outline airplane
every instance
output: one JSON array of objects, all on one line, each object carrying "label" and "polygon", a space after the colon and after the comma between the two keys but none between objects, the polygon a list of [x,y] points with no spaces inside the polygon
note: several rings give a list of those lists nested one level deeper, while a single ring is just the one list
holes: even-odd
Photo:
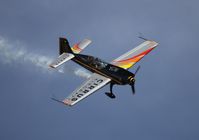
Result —
[{"label": "airplane", "polygon": [[112,91],[114,85],[130,85],[132,89],[132,93],[135,94],[135,76],[140,68],[140,66],[138,66],[138,67],[134,73],[133,73],[127,70],[132,67],[146,55],[150,52],[156,47],[158,46],[158,43],[154,41],[145,39],[146,38],[141,37],[139,37],[145,41],[139,45],[126,53],[115,59],[110,63],[108,63],[96,57],[88,55],[80,54],[80,52],[86,48],[91,42],[91,40],[87,39],[85,39],[82,41],[76,44],[72,47],[71,48],[68,41],[66,38],[60,37],[59,40],[59,57],[49,65],[52,68],[56,68],[68,61],[71,60],[75,62],[81,66],[92,72],[92,75],[79,87],[75,90],[66,98],[62,100],[57,99],[54,97],[51,98],[56,101],[64,104],[70,106],[72,106],[84,99],[101,88],[108,84],[110,84],[110,92],[106,92],[105,94],[109,97],[113,99],[116,97],[113,93],[113,89]]}]

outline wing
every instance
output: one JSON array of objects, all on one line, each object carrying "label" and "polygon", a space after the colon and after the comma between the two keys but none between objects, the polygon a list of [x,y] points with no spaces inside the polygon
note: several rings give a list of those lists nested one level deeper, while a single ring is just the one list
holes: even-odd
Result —
[{"label": "wing", "polygon": [[70,53],[64,53],[62,54],[53,62],[49,65],[50,67],[55,68],[56,68],[67,61],[73,58],[74,57],[76,57],[72,54]]},{"label": "wing", "polygon": [[135,48],[129,51],[118,58],[112,61],[111,64],[118,66],[125,69],[128,69],[138,62],[140,60],[151,51],[158,45],[158,43],[154,41],[152,41],[148,40],[144,42]]},{"label": "wing", "polygon": [[78,88],[74,91],[73,91],[71,95],[70,95],[65,99],[62,101],[58,101],[60,100],[54,99],[54,100],[64,103],[66,105],[72,106],[80,101],[93,93],[107,84],[112,80],[110,79],[95,73],[93,75]]},{"label": "wing", "polygon": [[79,53],[89,45],[92,41],[88,39],[85,39],[79,43],[76,44],[71,48],[74,53]]}]

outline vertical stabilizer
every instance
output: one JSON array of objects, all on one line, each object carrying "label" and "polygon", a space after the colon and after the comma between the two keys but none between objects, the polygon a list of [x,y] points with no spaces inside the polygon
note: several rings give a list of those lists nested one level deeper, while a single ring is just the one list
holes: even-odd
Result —
[{"label": "vertical stabilizer", "polygon": [[73,51],[72,51],[68,41],[66,38],[59,38],[59,54],[61,55],[63,53],[73,53]]}]

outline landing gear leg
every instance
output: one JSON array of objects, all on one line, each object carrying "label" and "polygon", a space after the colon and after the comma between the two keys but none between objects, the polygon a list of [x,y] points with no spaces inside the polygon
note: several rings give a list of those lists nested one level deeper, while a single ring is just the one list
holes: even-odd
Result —
[{"label": "landing gear leg", "polygon": [[106,92],[105,94],[109,97],[113,99],[117,97],[112,93],[112,89],[114,84],[112,83],[110,83],[110,92]]}]

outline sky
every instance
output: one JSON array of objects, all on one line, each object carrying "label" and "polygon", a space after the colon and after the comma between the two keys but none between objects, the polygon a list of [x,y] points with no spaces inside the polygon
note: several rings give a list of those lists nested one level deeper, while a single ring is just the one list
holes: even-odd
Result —
[{"label": "sky", "polygon": [[[55,1],[45,0],[20,0],[16,1],[6,0],[0,0],[0,88],[0,139],[5,140],[52,140],[56,139],[63,140],[69,139],[78,140],[112,140],[131,139],[142,140],[176,140],[199,139],[199,113],[198,109],[199,103],[199,90],[198,86],[199,76],[198,56],[199,12],[197,0],[169,0],[165,1],[161,0],[102,0],[98,1],[94,0],[59,0]],[[66,37],[72,45],[86,38],[93,40],[91,45],[84,50],[82,54],[87,54],[99,57],[109,62],[142,42],[137,36],[141,33],[147,38],[157,41],[160,45],[129,71],[134,72],[137,66],[141,64],[141,68],[136,77],[136,95],[132,96],[130,86],[114,86],[113,90],[116,96],[114,100],[107,97],[104,93],[109,90],[109,85],[90,96],[73,107],[68,107],[53,101],[49,98],[53,95],[63,98],[68,95],[86,79],[82,74],[78,74],[72,71],[83,70],[80,66],[72,62],[65,64],[65,73],[61,73],[47,68],[47,64],[58,56],[58,37]],[[81,73],[89,73],[87,70]]]}]

